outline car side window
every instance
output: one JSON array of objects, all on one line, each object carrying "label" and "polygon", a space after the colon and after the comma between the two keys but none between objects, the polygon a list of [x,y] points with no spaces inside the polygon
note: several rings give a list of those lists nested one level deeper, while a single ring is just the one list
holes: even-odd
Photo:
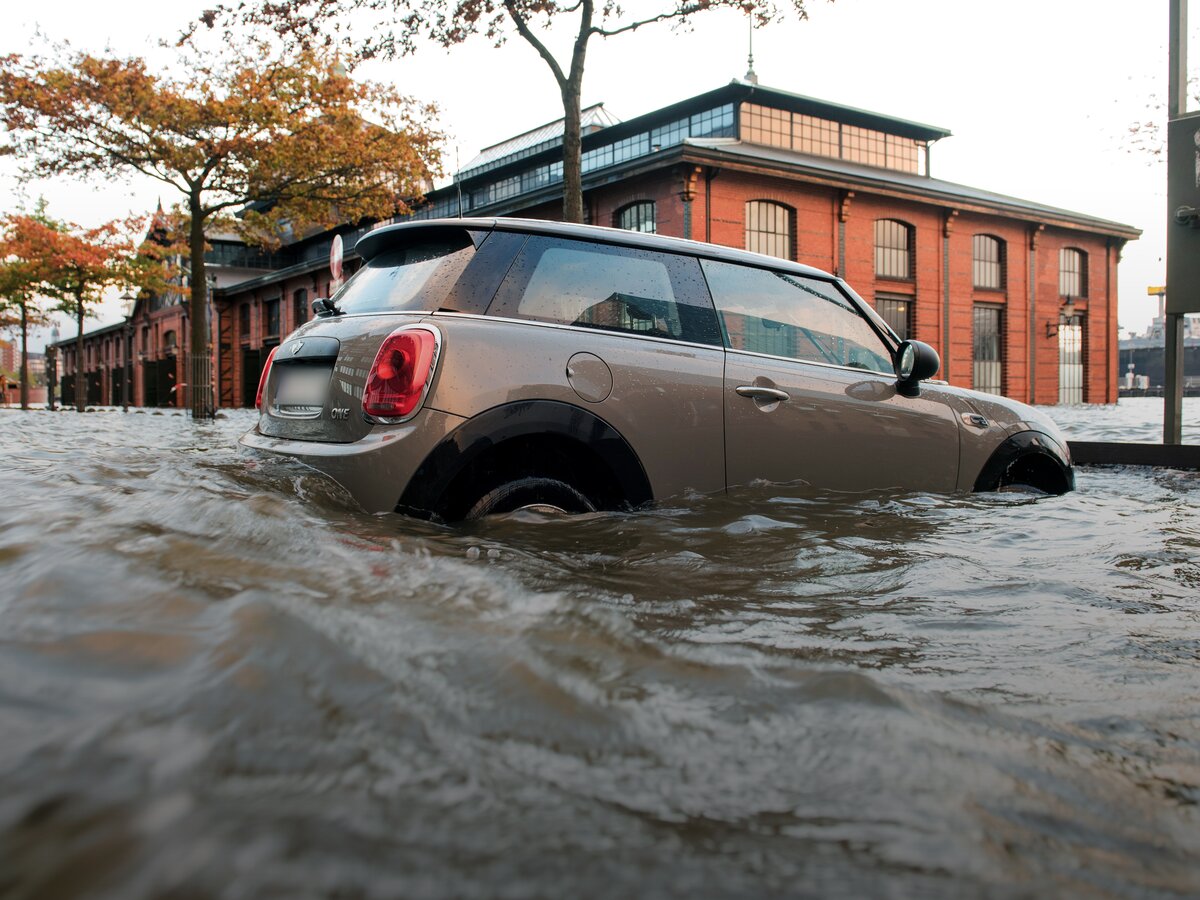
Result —
[{"label": "car side window", "polygon": [[695,258],[587,242],[534,236],[529,239],[514,263],[490,310],[491,314],[596,329],[720,345],[720,331]]},{"label": "car side window", "polygon": [[791,358],[807,362],[850,367],[891,374],[893,365],[889,348],[834,282],[797,274],[702,259],[701,264],[719,314],[727,346],[731,349]]}]

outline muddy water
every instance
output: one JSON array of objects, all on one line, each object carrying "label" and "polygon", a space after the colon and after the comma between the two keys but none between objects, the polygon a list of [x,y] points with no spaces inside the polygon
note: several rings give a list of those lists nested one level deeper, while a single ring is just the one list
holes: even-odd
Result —
[{"label": "muddy water", "polygon": [[[1079,470],[1077,492],[1064,497],[816,494],[762,486],[736,498],[694,498],[642,513],[550,522],[512,517],[457,531],[353,510],[334,487],[296,466],[243,458],[233,444],[253,420],[241,412],[204,427],[167,414],[0,412],[0,897],[866,897],[1179,897],[1200,895],[1200,475],[1152,470]],[[1157,440],[1161,401],[1128,401],[1113,409],[1061,411],[1057,417],[1079,438]],[[1186,422],[1200,423],[1200,405],[1188,400]]]}]

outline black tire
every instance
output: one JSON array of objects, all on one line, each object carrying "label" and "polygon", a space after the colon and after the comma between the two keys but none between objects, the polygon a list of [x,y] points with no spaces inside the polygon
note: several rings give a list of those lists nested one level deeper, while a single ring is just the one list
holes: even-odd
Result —
[{"label": "black tire", "polygon": [[475,520],[490,515],[505,513],[528,508],[549,512],[582,513],[595,511],[595,506],[585,495],[565,482],[548,477],[528,476],[503,483],[486,493],[475,502],[464,516],[466,520]]}]

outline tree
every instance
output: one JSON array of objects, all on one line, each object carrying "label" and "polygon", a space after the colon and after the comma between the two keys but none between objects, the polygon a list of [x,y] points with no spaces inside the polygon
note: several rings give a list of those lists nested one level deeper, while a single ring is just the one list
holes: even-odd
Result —
[{"label": "tree", "polygon": [[[613,0],[363,0],[304,0],[282,3],[271,0],[256,0],[206,11],[199,21],[210,28],[224,27],[226,36],[247,25],[269,26],[282,40],[302,46],[336,46],[350,51],[353,59],[391,58],[413,52],[422,38],[450,48],[479,33],[501,45],[512,29],[537,52],[550,70],[561,96],[563,111],[563,219],[569,222],[583,222],[581,126],[581,99],[586,56],[590,41],[596,37],[608,38],[660,23],[685,25],[698,13],[724,8],[741,9],[762,26],[783,16],[780,8],[790,9],[802,20],[808,18],[804,0],[638,0],[638,13],[627,12]],[[568,60],[557,59],[541,35],[557,20],[573,20],[574,38]],[[355,39],[355,27],[367,32]]]},{"label": "tree", "polygon": [[[0,246],[13,290],[56,300],[58,310],[74,316],[77,325],[75,377],[76,408],[82,412],[86,405],[83,323],[109,289],[122,286],[139,288],[157,286],[167,276],[158,261],[140,252],[135,236],[140,223],[137,219],[115,220],[93,228],[86,228],[52,219],[43,213],[35,215],[10,215],[4,219],[4,242]],[[22,380],[26,381],[27,369],[22,369]]]},{"label": "tree", "polygon": [[22,235],[31,217],[23,215],[9,215],[0,220],[0,328],[15,328],[19,330],[21,343],[20,390],[21,409],[29,409],[28,334],[30,327],[46,323],[48,318],[42,303],[43,268],[39,260],[27,258],[21,251]]},{"label": "tree", "polygon": [[403,214],[439,165],[439,135],[428,126],[433,107],[419,106],[387,86],[352,80],[331,54],[321,51],[273,52],[263,42],[229,42],[222,51],[204,50],[190,41],[179,48],[180,77],[153,75],[145,59],[100,57],[66,51],[63,61],[14,55],[0,60],[0,116],[10,132],[0,152],[13,152],[23,160],[25,177],[125,177],[138,172],[179,191],[187,221],[190,270],[190,350],[193,417],[214,415],[212,392],[198,386],[211,383],[205,262],[205,228],[219,221],[257,244],[272,245],[286,228],[300,234],[311,228]]}]

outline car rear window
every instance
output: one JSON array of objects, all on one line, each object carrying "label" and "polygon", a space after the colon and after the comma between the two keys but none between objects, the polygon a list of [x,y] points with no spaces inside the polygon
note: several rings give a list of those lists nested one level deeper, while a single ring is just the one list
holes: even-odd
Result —
[{"label": "car rear window", "polygon": [[468,233],[459,234],[439,235],[385,250],[366,262],[331,298],[341,312],[358,313],[437,310],[475,251]]},{"label": "car rear window", "polygon": [[517,258],[491,309],[491,314],[590,328],[719,345],[720,331],[695,258],[558,238],[531,237]]}]

